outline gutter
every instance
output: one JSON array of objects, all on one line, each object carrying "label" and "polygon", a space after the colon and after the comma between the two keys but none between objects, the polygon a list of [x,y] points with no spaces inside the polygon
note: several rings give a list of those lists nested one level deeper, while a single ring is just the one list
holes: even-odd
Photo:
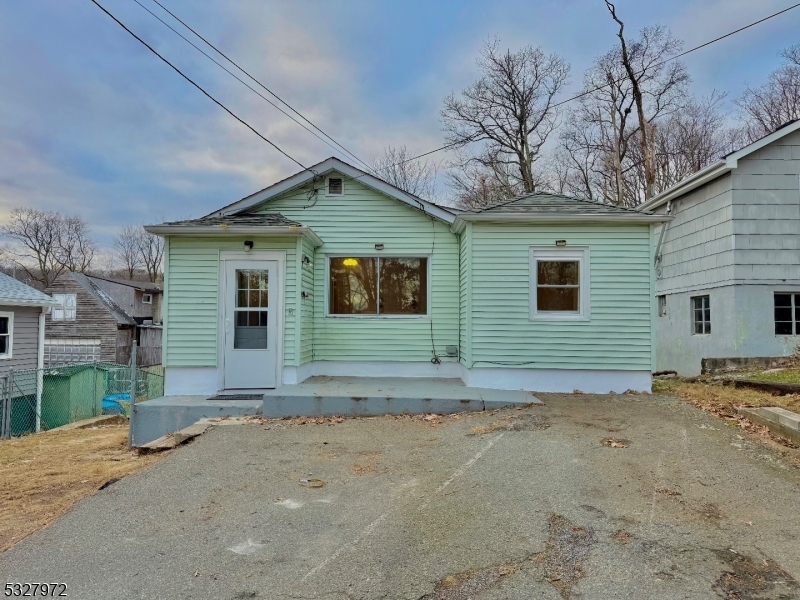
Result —
[{"label": "gutter", "polygon": [[249,235],[264,237],[295,236],[304,236],[309,238],[317,248],[322,245],[324,241],[308,226],[271,226],[267,227],[255,226],[241,226],[221,224],[217,225],[176,226],[168,225],[145,225],[144,229],[150,233],[161,236],[178,236],[183,235],[223,237]]},{"label": "gutter", "polygon": [[568,214],[558,213],[552,214],[530,213],[509,213],[493,214],[487,211],[486,213],[458,215],[451,228],[452,232],[457,234],[464,230],[466,222],[526,223],[534,225],[548,223],[608,223],[613,224],[624,223],[628,224],[635,223],[662,223],[670,221],[674,218],[668,215],[639,213],[608,215],[576,214]]}]

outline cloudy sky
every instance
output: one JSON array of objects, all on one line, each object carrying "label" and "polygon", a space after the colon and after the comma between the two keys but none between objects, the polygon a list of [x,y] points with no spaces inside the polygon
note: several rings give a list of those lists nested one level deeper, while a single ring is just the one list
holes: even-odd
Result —
[{"label": "cloudy sky", "polygon": [[[81,214],[89,223],[103,245],[122,224],[200,216],[295,172],[298,168],[198,92],[87,0],[0,0],[0,224],[15,205]],[[512,50],[531,43],[566,57],[573,69],[571,92],[578,90],[584,68],[614,43],[615,28],[601,0],[373,0],[369,1],[161,0],[165,5],[354,153],[369,162],[387,145],[405,144],[414,154],[442,145],[438,116],[443,96],[476,78],[475,58],[486,37],[497,36]],[[303,164],[314,164],[335,152],[286,118],[183,41],[132,0],[99,0],[106,8],[234,111]],[[759,84],[779,64],[778,51],[800,40],[800,8],[686,57],[696,95],[719,89],[736,98],[746,83]],[[667,25],[690,48],[792,4],[792,0],[618,0],[617,8],[630,30],[657,23]],[[166,20],[171,18],[150,0],[139,1]]]}]

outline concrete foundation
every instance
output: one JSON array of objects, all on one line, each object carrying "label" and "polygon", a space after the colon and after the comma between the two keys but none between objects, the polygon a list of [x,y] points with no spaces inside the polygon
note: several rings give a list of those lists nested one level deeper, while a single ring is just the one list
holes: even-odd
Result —
[{"label": "concrete foundation", "polygon": [[201,419],[226,416],[262,415],[269,418],[334,415],[347,416],[377,416],[391,414],[451,413],[487,410],[542,402],[529,392],[514,390],[501,390],[467,387],[460,379],[410,378],[311,377],[303,383],[283,386],[265,392],[263,401],[251,400],[207,400],[208,396],[168,396],[137,404],[133,425],[134,446],[141,446],[162,436],[185,428]]}]

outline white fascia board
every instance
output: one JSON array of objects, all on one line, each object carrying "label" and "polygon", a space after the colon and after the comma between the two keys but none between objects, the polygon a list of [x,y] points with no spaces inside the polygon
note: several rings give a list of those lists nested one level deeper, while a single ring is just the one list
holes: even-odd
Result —
[{"label": "white fascia board", "polygon": [[729,166],[727,160],[721,160],[697,172],[639,206],[639,210],[653,210],[660,207],[669,201],[686,194],[730,172],[737,165]]},{"label": "white fascia board", "polygon": [[554,223],[659,223],[671,221],[674,217],[666,215],[654,214],[628,214],[606,215],[582,214],[553,214],[513,213],[495,214],[489,213],[478,213],[480,214],[459,215],[451,227],[452,232],[458,234],[463,230],[466,222],[527,223],[531,224]]},{"label": "white fascia board", "polygon": [[161,236],[178,236],[182,235],[224,237],[230,236],[251,235],[261,237],[301,236],[308,237],[317,248],[323,244],[322,240],[310,227],[284,226],[279,227],[271,226],[260,227],[256,226],[222,226],[218,225],[200,226],[145,225],[144,229],[150,233]]},{"label": "white fascia board", "polygon": [[56,307],[61,306],[61,303],[54,300],[44,301],[46,300],[36,301],[32,300],[30,301],[19,299],[6,299],[0,298],[0,306],[29,307]]},{"label": "white fascia board", "polygon": [[[336,171],[350,178],[359,180],[366,185],[385,195],[400,201],[439,219],[449,224],[453,223],[456,216],[444,209],[405,192],[336,158],[330,158],[309,168],[321,176],[332,171]],[[286,179],[227,206],[206,216],[224,216],[243,212],[302,185],[313,179],[315,174],[306,169]]]},{"label": "white fascia board", "polygon": [[643,210],[650,210],[658,208],[667,202],[690,192],[738,167],[739,160],[800,129],[800,119],[798,121],[780,129],[762,138],[727,156],[721,160],[689,176],[674,186],[666,190],[638,207]]}]

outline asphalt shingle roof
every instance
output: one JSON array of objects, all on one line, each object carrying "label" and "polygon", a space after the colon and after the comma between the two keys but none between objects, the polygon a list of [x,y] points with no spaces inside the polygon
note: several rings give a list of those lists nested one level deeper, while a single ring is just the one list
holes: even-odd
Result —
[{"label": "asphalt shingle roof", "polygon": [[93,296],[100,302],[106,306],[110,314],[116,319],[119,324],[136,326],[136,321],[131,317],[103,290],[87,276],[81,273],[69,273],[70,276],[86,290],[89,294]]},{"label": "asphalt shingle roof", "polygon": [[5,274],[0,273],[0,304],[9,303],[16,305],[49,306],[58,304],[51,297]]},{"label": "asphalt shingle roof", "polygon": [[578,214],[601,215],[630,214],[652,214],[648,212],[566,196],[541,192],[534,192],[527,195],[517,197],[501,203],[487,207],[468,211],[462,214],[510,213],[549,214]]},{"label": "asphalt shingle roof", "polygon": [[301,223],[289,219],[278,213],[262,214],[236,214],[224,216],[209,216],[196,219],[164,223],[163,225],[170,226],[214,226],[225,225],[266,227],[272,226],[281,227],[287,227],[291,226],[302,227]]}]

